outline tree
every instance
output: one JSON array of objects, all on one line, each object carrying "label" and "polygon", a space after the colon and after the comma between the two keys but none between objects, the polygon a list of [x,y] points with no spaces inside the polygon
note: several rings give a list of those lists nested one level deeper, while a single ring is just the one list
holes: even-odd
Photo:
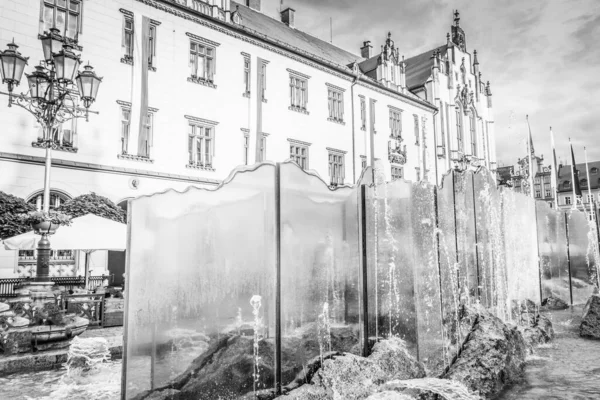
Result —
[{"label": "tree", "polygon": [[91,192],[91,193],[79,196],[76,197],[62,204],[57,210],[69,215],[73,218],[79,217],[89,213],[118,222],[125,223],[126,221],[126,212],[109,199]]},{"label": "tree", "polygon": [[24,199],[0,191],[0,239],[6,239],[16,235],[30,231],[31,227],[23,223],[20,214],[24,214],[30,211],[35,211],[35,206],[26,203]]}]

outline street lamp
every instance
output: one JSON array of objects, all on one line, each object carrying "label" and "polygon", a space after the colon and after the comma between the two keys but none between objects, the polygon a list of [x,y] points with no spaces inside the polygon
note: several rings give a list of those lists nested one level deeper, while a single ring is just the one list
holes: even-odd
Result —
[{"label": "street lamp", "polygon": [[[90,65],[85,66],[83,72],[79,72],[80,58],[73,51],[73,46],[64,43],[58,29],[54,28],[40,37],[45,60],[30,74],[26,74],[29,89],[26,94],[14,94],[13,90],[21,81],[28,58],[21,55],[17,50],[18,46],[13,42],[8,44],[8,49],[0,52],[0,78],[8,87],[8,93],[0,92],[9,96],[8,106],[16,105],[22,107],[33,115],[43,128],[43,138],[40,144],[46,149],[43,212],[49,213],[50,188],[51,150],[57,148],[57,144],[54,142],[52,132],[65,122],[77,118],[88,118],[89,113],[97,113],[88,109],[95,100],[102,78],[97,77]],[[49,273],[50,245],[46,231],[38,243],[37,272],[36,281],[43,285],[50,284]],[[83,102],[84,108],[76,106],[77,92]]]}]

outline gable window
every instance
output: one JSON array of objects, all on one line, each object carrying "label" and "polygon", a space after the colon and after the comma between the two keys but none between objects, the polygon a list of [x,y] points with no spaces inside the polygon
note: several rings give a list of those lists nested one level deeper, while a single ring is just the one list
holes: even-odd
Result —
[{"label": "gable window", "polygon": [[419,136],[419,118],[417,114],[413,115],[414,121],[414,129],[415,141],[415,145],[419,146],[420,145]]},{"label": "gable window", "polygon": [[121,61],[124,63],[133,64],[134,37],[134,21],[132,16],[128,15],[124,15],[122,46],[124,50],[124,55]]},{"label": "gable window", "polygon": [[309,157],[308,148],[310,144],[289,139],[288,140],[290,143],[290,159],[299,165],[303,169],[308,169],[309,163],[308,165]]},{"label": "gable window", "polygon": [[585,189],[587,188],[588,184],[588,183],[587,179],[584,179],[580,180],[580,186]]},{"label": "gable window", "polygon": [[390,132],[390,136],[397,139],[401,138],[402,132],[402,110],[391,107],[389,107],[389,116]]},{"label": "gable window", "polygon": [[188,128],[188,157],[189,155],[188,165],[192,167],[196,167],[204,169],[213,169],[214,145],[214,126],[210,126],[199,122],[190,120]]},{"label": "gable window", "polygon": [[336,186],[344,184],[345,173],[344,158],[345,157],[343,152],[331,151],[330,149],[328,156],[329,170],[329,174],[331,182],[331,186]]},{"label": "gable window", "polygon": [[53,27],[59,30],[61,36],[77,42],[78,34],[81,30],[81,8],[82,4],[80,0],[43,0],[42,3],[43,10],[42,15],[42,32],[49,32]]},{"label": "gable window", "polygon": [[403,178],[403,167],[396,165],[392,165],[391,168],[391,175],[392,181],[398,180]]},{"label": "gable window", "polygon": [[594,167],[590,169],[590,173],[593,174],[597,174],[599,170],[597,169],[599,168]]},{"label": "gable window", "polygon": [[244,91],[243,95],[246,97],[250,97],[251,85],[251,64],[250,57],[248,56],[244,56]]},{"label": "gable window", "polygon": [[299,111],[307,114],[308,85],[308,81],[306,77],[295,73],[290,73],[289,79],[290,95],[290,105],[289,109],[295,111]]},{"label": "gable window", "polygon": [[343,89],[334,87],[328,84],[328,106],[329,116],[328,120],[336,122],[343,122],[344,109],[343,96]]},{"label": "gable window", "polygon": [[216,49],[203,43],[200,43],[192,40],[190,43],[190,58],[189,63],[191,71],[191,77],[195,80],[212,83],[214,82]]},{"label": "gable window", "polygon": [[361,125],[361,130],[366,130],[366,103],[365,98],[361,96],[360,99],[360,105]]},{"label": "gable window", "polygon": [[571,181],[566,180],[568,181],[564,181],[563,183],[563,187],[568,188],[569,188],[571,183],[569,182]]},{"label": "gable window", "polygon": [[121,109],[121,154],[128,154],[130,133],[130,129],[131,111],[129,107],[122,106]]},{"label": "gable window", "polygon": [[156,69],[156,36],[157,26],[151,23],[149,27],[148,38],[148,69],[155,71]]}]

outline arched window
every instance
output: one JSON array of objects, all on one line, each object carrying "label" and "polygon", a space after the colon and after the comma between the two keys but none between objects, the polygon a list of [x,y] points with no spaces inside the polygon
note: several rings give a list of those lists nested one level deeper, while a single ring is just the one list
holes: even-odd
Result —
[{"label": "arched window", "polygon": [[457,150],[464,153],[463,133],[462,130],[462,116],[461,109],[458,107],[455,108],[456,116],[456,123],[457,145]]},{"label": "arched window", "polygon": [[[55,209],[65,202],[71,199],[71,196],[64,192],[58,190],[54,190],[50,189],[50,198],[49,209]],[[36,192],[30,196],[27,202],[35,206],[39,210],[41,210],[43,206],[43,190],[39,190],[41,191]]]}]

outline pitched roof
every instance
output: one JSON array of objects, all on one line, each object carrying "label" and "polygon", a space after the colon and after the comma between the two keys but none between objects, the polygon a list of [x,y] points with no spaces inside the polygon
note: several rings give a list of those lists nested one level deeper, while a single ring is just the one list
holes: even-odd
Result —
[{"label": "pitched roof", "polygon": [[405,60],[406,66],[406,81],[407,87],[411,90],[424,84],[431,75],[431,69],[433,66],[433,61],[432,56],[433,52],[439,50],[442,58],[446,54],[448,47],[447,45],[443,45],[420,54]]},{"label": "pitched roof", "polygon": [[365,59],[359,55],[353,54],[330,43],[319,39],[297,29],[291,28],[282,22],[243,5],[232,1],[231,6],[232,12],[238,6],[242,20],[241,25],[252,30],[259,32],[271,38],[310,54],[324,59],[339,65],[347,66],[356,61],[360,62]]},{"label": "pitched roof", "polygon": [[[558,186],[559,192],[573,191],[571,185],[564,185],[565,181],[572,182],[571,165],[563,165],[558,167]],[[594,161],[588,163],[589,170],[590,184],[592,190],[600,188],[600,161]],[[579,179],[582,192],[583,191],[587,191],[588,187],[587,182],[586,166],[585,163],[576,164],[576,170],[579,171]],[[582,184],[585,179],[586,183]],[[591,172],[595,169],[595,173]]]}]

